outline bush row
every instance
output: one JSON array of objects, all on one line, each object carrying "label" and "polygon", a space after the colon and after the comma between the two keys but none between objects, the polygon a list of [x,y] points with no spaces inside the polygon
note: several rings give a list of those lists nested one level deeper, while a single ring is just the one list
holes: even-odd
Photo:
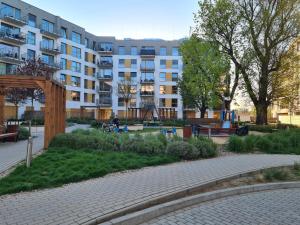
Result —
[{"label": "bush row", "polygon": [[267,125],[249,125],[249,130],[251,131],[255,131],[267,133],[271,133],[278,130],[284,130],[290,128],[297,128],[297,126],[296,125],[286,124],[271,124]]},{"label": "bush row", "polygon": [[257,136],[251,135],[244,137],[231,136],[229,139],[229,142],[227,146],[227,150],[235,152],[248,152],[261,151],[266,153],[281,154],[300,154],[300,129],[293,129],[289,130],[284,130],[262,136]]},{"label": "bush row", "polygon": [[82,149],[88,149],[100,151],[130,151],[145,154],[169,154],[187,160],[191,159],[208,158],[213,157],[217,155],[217,146],[209,139],[203,137],[199,138],[192,138],[186,142],[181,138],[175,135],[173,138],[167,139],[165,135],[161,134],[157,135],[150,135],[150,134],[143,136],[138,134],[132,135],[124,133],[123,134],[107,133],[96,130],[77,130],[72,133],[57,135],[50,144],[50,147],[67,147],[75,150]]}]

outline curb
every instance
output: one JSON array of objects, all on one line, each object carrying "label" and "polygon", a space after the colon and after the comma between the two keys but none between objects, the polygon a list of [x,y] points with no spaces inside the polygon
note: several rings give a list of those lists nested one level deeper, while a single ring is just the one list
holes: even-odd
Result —
[{"label": "curb", "polygon": [[101,214],[92,219],[86,221],[81,225],[95,225],[104,223],[106,225],[105,222],[113,220],[127,215],[133,213],[158,205],[170,202],[177,199],[181,199],[191,195],[199,194],[204,190],[208,188],[212,187],[222,182],[230,181],[230,180],[251,175],[253,174],[260,173],[267,169],[274,168],[285,168],[293,165],[284,165],[286,166],[268,167],[258,169],[246,171],[242,173],[237,173],[222,177],[223,178],[213,179],[204,183],[199,183],[186,188],[181,190],[175,190],[165,194],[159,195],[148,200],[141,200],[140,202],[127,206],[118,209],[112,212],[108,212],[107,214]]},{"label": "curb", "polygon": [[130,214],[111,220],[101,224],[104,225],[137,225],[166,214],[184,208],[197,204],[222,198],[237,195],[256,192],[275,190],[279,189],[300,188],[300,182],[286,182],[282,183],[272,183],[253,185],[224,189],[206,193],[200,194],[193,196],[187,197],[158,205]]}]

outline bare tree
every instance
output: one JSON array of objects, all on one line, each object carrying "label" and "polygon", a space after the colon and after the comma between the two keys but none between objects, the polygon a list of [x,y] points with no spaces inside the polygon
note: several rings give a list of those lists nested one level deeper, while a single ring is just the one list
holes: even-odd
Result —
[{"label": "bare tree", "polygon": [[16,117],[17,120],[18,118],[18,109],[20,105],[25,104],[28,96],[27,93],[27,89],[21,88],[9,88],[11,89],[7,89],[6,94],[6,100],[11,103],[14,104],[16,112],[15,111]]}]

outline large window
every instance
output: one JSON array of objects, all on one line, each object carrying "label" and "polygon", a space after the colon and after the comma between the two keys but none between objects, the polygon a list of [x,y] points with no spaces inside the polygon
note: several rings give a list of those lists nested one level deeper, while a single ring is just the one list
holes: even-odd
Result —
[{"label": "large window", "polygon": [[63,43],[62,41],[61,46],[61,53],[63,54],[67,54],[67,47],[66,43]]},{"label": "large window", "polygon": [[137,81],[137,73],[135,72],[131,72],[130,75],[131,82],[132,82],[136,83]]},{"label": "large window", "polygon": [[172,73],[172,81],[177,82],[178,80],[178,73]]},{"label": "large window", "polygon": [[17,65],[4,63],[0,63],[0,75],[9,74],[16,74],[17,69]]},{"label": "large window", "polygon": [[27,59],[30,60],[35,60],[35,56],[36,54],[34,50],[28,49],[27,52]]},{"label": "large window", "polygon": [[111,69],[101,69],[100,72],[100,76],[106,78],[112,78],[113,74],[113,70]]},{"label": "large window", "polygon": [[160,74],[160,81],[166,81],[166,73],[162,72]]},{"label": "large window", "polygon": [[125,73],[123,72],[119,72],[118,75],[118,80],[120,81],[124,81],[125,79]]},{"label": "large window", "polygon": [[178,60],[172,60],[172,68],[174,69],[178,69]]},{"label": "large window", "polygon": [[76,87],[80,87],[80,77],[72,76],[71,79],[71,85]]},{"label": "large window", "polygon": [[35,33],[28,31],[27,38],[27,44],[35,45],[36,43],[36,37]]},{"label": "large window", "polygon": [[98,47],[100,47],[100,51],[102,51],[111,52],[113,47],[113,44],[109,42],[104,42],[99,44],[101,45]]},{"label": "large window", "polygon": [[41,60],[45,63],[49,65],[54,65],[54,56],[45,54],[42,54]]},{"label": "large window", "polygon": [[60,82],[65,85],[66,83],[66,79],[67,75],[65,74],[60,74]]},{"label": "large window", "polygon": [[142,72],[141,75],[141,82],[154,82],[154,73],[152,72]]},{"label": "large window", "polygon": [[1,3],[1,12],[2,16],[6,16],[13,17],[17,19],[21,19],[21,10],[17,8],[11,6],[4,3]]},{"label": "large window", "polygon": [[140,94],[143,95],[154,95],[154,85],[150,85],[149,84],[145,85],[142,85],[141,88]]},{"label": "large window", "polygon": [[79,72],[80,74],[81,70],[81,63],[73,61],[72,60],[71,69],[73,72]]},{"label": "large window", "polygon": [[73,31],[72,33],[72,37],[71,40],[79,44],[81,44],[81,34],[78,33]]},{"label": "large window", "polygon": [[172,105],[170,106],[174,107],[177,107],[178,105],[178,100],[176,99],[172,99],[171,103]]},{"label": "large window", "polygon": [[42,21],[42,25],[41,29],[48,32],[53,33],[54,33],[54,23],[48,21],[43,19]]},{"label": "large window", "polygon": [[166,67],[166,60],[160,60],[160,67],[161,69],[165,69]]},{"label": "large window", "polygon": [[179,56],[179,48],[177,47],[173,47],[172,50],[172,56]]},{"label": "large window", "polygon": [[12,58],[19,58],[19,47],[17,47],[1,43],[0,44],[0,56],[4,56]]},{"label": "large window", "polygon": [[125,66],[125,59],[119,59],[118,67],[120,68],[124,68]]},{"label": "large window", "polygon": [[67,68],[67,60],[63,58],[61,58],[60,63],[60,67],[62,70],[66,70]]},{"label": "large window", "polygon": [[125,51],[125,47],[123,46],[119,46],[119,55],[124,55],[127,53]]},{"label": "large window", "polygon": [[131,68],[135,69],[136,67],[137,69],[137,59],[131,59]]},{"label": "large window", "polygon": [[76,47],[72,46],[72,56],[77,58],[80,59],[81,59],[81,49]]},{"label": "large window", "polygon": [[67,39],[67,28],[63,27],[61,27],[60,34],[61,32],[61,37]]},{"label": "large window", "polygon": [[138,54],[137,47],[133,46],[132,48],[131,46],[131,55],[137,55]]},{"label": "large window", "polygon": [[167,52],[167,51],[166,47],[160,47],[160,55],[162,56],[166,56]]},{"label": "large window", "polygon": [[36,16],[32,14],[28,14],[28,25],[32,27],[36,27]]},{"label": "large window", "polygon": [[141,63],[141,69],[146,70],[154,70],[155,68],[154,60],[142,60]]},{"label": "large window", "polygon": [[100,59],[100,64],[103,65],[112,65],[113,64],[113,60],[111,56],[101,56]]},{"label": "large window", "polygon": [[41,48],[48,49],[54,49],[54,40],[52,39],[48,39],[50,38],[43,37],[42,40],[41,44]]},{"label": "large window", "polygon": [[89,39],[87,38],[85,38],[84,44],[87,49],[89,45]]}]

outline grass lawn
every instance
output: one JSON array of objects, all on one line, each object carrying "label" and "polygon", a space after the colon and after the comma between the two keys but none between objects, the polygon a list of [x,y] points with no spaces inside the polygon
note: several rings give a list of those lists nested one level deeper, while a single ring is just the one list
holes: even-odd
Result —
[{"label": "grass lawn", "polygon": [[43,188],[56,187],[67,183],[80,181],[92,178],[100,177],[110,173],[132,169],[136,169],[144,167],[165,164],[179,161],[179,158],[168,155],[151,155],[139,154],[131,152],[113,152],[109,151],[101,152],[93,150],[73,150],[66,148],[49,148],[46,152],[33,160],[31,167],[27,169],[25,165],[20,165],[10,174],[0,180],[0,195]]}]

